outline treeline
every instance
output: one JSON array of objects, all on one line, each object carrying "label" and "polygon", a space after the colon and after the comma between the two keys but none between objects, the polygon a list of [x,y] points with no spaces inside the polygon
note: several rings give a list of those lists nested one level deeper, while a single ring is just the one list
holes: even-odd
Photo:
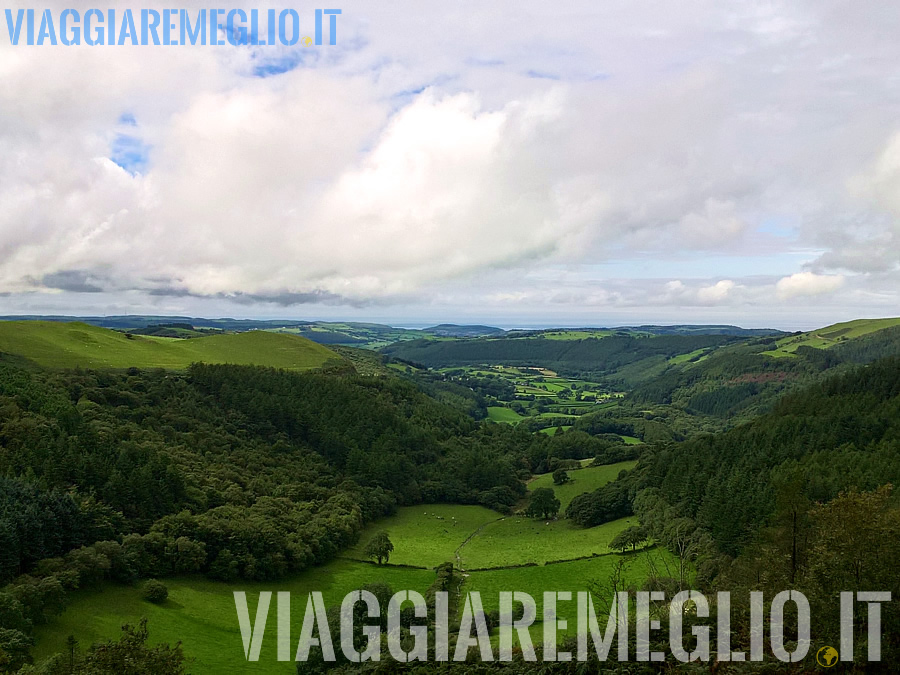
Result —
[{"label": "treeline", "polygon": [[615,335],[603,338],[589,338],[581,340],[557,340],[542,338],[475,339],[442,341],[419,340],[399,343],[385,347],[382,351],[389,356],[423,364],[431,368],[493,364],[503,364],[517,366],[539,366],[552,369],[566,376],[587,378],[605,376],[628,364],[652,357],[673,357],[703,348],[720,346],[739,340],[728,336],[706,335],[672,335],[648,337],[639,337],[627,335]]}]

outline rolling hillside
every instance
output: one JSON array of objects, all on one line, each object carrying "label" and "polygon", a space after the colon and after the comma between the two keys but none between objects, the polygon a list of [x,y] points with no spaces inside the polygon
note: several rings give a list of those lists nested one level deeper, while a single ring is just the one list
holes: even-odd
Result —
[{"label": "rolling hillside", "polygon": [[795,354],[798,348],[803,346],[815,348],[830,348],[852,339],[859,338],[892,327],[900,326],[900,318],[884,318],[880,319],[861,319],[835,324],[809,332],[785,337],[778,340],[776,348],[762,353],[773,356],[791,356]]},{"label": "rolling hillside", "polygon": [[183,369],[195,362],[267,366],[297,371],[318,368],[330,359],[343,361],[342,357],[322,346],[299,336],[261,331],[211,336],[187,340],[126,335],[119,332],[82,323],[66,323],[35,321],[0,322],[0,352],[21,356],[48,368],[125,368],[129,367]]}]

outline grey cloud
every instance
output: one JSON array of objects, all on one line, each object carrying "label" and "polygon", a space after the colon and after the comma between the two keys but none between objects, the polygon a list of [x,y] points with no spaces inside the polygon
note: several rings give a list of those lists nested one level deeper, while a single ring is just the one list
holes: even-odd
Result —
[{"label": "grey cloud", "polygon": [[40,284],[48,288],[79,293],[100,293],[105,290],[103,285],[101,285],[104,281],[91,272],[83,270],[65,270],[44,275],[40,280]]}]

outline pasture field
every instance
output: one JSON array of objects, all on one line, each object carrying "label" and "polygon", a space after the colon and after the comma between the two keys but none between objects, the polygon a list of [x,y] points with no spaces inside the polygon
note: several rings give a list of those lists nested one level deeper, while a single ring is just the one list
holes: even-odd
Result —
[{"label": "pasture field", "polygon": [[486,525],[460,550],[461,563],[464,569],[477,569],[531,563],[541,564],[555,560],[566,560],[595,554],[599,555],[609,553],[608,543],[622,530],[639,522],[636,517],[625,518],[587,529],[578,526],[563,517],[553,522],[513,515]]},{"label": "pasture field", "polygon": [[591,492],[615,479],[622,470],[630,470],[636,465],[636,461],[626,461],[608,465],[573,470],[568,472],[571,481],[562,485],[553,485],[552,474],[543,474],[530,481],[528,485],[530,491],[543,487],[548,487],[554,489],[555,494],[561,503],[561,511],[562,513],[574,497],[584,493]]},{"label": "pasture field", "polygon": [[38,321],[0,321],[0,351],[21,356],[49,368],[106,368],[121,369],[132,367],[181,370],[196,362],[267,366],[292,370],[307,370],[321,367],[328,359],[344,360],[331,350],[299,336],[259,331],[186,339],[127,336],[123,333],[82,323],[69,323]]},{"label": "pasture field", "polygon": [[63,614],[36,630],[37,644],[33,652],[36,661],[66,650],[66,637],[73,634],[82,648],[100,640],[117,638],[123,623],[136,624],[143,616],[149,619],[150,641],[174,644],[181,641],[186,655],[196,660],[186,669],[195,675],[252,673],[290,675],[296,672],[294,664],[277,662],[276,609],[273,597],[259,663],[249,663],[245,659],[232,591],[245,591],[252,622],[255,619],[259,591],[290,591],[292,600],[292,639],[297,640],[309,591],[322,591],[326,607],[338,604],[349,591],[361,588],[368,583],[385,582],[395,590],[415,590],[423,594],[435,579],[434,571],[383,567],[339,559],[295,577],[275,582],[240,582],[236,584],[217,583],[200,577],[164,579],[170,595],[165,603],[156,605],[143,600],[139,587],[105,584],[101,588],[78,591]]},{"label": "pasture field", "polygon": [[373,523],[364,531],[358,544],[341,555],[349,558],[364,559],[365,546],[377,532],[386,531],[395,547],[390,559],[391,563],[433,568],[442,563],[455,561],[456,551],[474,532],[484,525],[503,517],[499,513],[480,506],[435,504],[399,508],[396,514]]},{"label": "pasture field", "polygon": [[488,409],[488,419],[495,422],[515,424],[525,418],[514,411],[508,408],[500,406],[490,406]]},{"label": "pasture field", "polygon": [[603,583],[611,576],[620,561],[624,564],[623,578],[627,586],[640,586],[652,570],[667,576],[677,576],[677,559],[665,549],[657,547],[642,550],[635,553],[620,554],[616,553],[587,559],[555,564],[497,570],[476,571],[468,573],[463,592],[479,591],[486,611],[499,608],[499,592],[517,590],[529,593],[539,604],[544,591],[569,591],[574,593],[587,590],[591,582]]},{"label": "pasture field", "polygon": [[[548,427],[540,430],[539,429],[539,433],[543,433],[551,436],[557,434],[557,427]],[[562,425],[560,428],[565,432],[573,427],[570,425]]]},{"label": "pasture field", "polygon": [[[33,651],[36,663],[55,653],[65,652],[67,636],[74,635],[82,648],[100,640],[116,639],[123,623],[135,624],[143,617],[149,618],[150,642],[182,643],[186,656],[192,659],[187,671],[199,675],[257,673],[261,675],[291,675],[295,664],[277,662],[274,597],[258,663],[245,661],[233,595],[233,591],[246,591],[250,617],[254,621],[260,591],[291,591],[292,641],[297,639],[309,591],[322,591],[326,607],[338,604],[348,592],[374,582],[384,582],[394,590],[416,590],[423,594],[434,579],[433,571],[375,566],[341,559],[279,582],[225,584],[191,576],[163,580],[169,590],[169,599],[159,606],[142,600],[139,586],[105,584],[99,588],[79,590],[64,613],[36,630],[37,644]],[[664,549],[654,548],[631,554],[613,554],[559,564],[467,573],[463,592],[479,591],[485,611],[499,609],[499,592],[516,590],[528,593],[538,602],[538,616],[530,631],[534,640],[539,642],[543,628],[541,621],[542,593],[549,590],[578,592],[587,590],[593,581],[602,587],[619,563],[623,563],[623,578],[627,587],[639,587],[651,571],[669,576],[676,575],[677,560]],[[571,619],[566,634],[575,632],[575,602],[560,604],[560,615]],[[595,600],[597,615],[602,615],[603,605]]]},{"label": "pasture field", "polygon": [[[399,508],[395,514],[369,525],[363,533],[358,544],[342,554],[346,558],[363,560],[365,547],[377,532],[386,531],[395,547],[390,559],[390,563],[432,568],[444,562],[460,560],[465,568],[491,567],[571,558],[608,552],[607,543],[620,531],[632,523],[628,518],[585,530],[562,518],[550,523],[517,515],[504,516],[481,506],[436,504]],[[529,483],[530,490],[540,487],[552,487],[561,504],[561,514],[575,496],[592,491],[615,479],[621,470],[633,468],[635,461],[628,461],[611,465],[574,470],[570,473],[571,481],[561,486],[553,486],[551,474],[541,475]]]},{"label": "pasture field", "polygon": [[821,349],[826,349],[835,345],[841,341],[857,338],[884,329],[900,325],[900,318],[886,318],[884,319],[861,319],[836,324],[803,334],[788,336],[777,340],[775,349],[761,353],[776,357],[791,357],[801,345]]},{"label": "pasture field", "polygon": [[667,360],[669,364],[678,364],[687,362],[699,357],[705,353],[713,351],[706,348],[701,348],[685,354],[680,354]]},{"label": "pasture field", "polygon": [[[528,518],[521,514],[495,518],[480,527],[459,551],[460,561],[464,569],[472,569],[513,565],[533,562],[540,564],[553,560],[565,560],[589,555],[609,553],[608,544],[622,529],[637,523],[637,518],[625,518],[592,528],[582,528],[561,517],[554,521]],[[633,468],[636,462],[630,461],[604,466],[586,468],[570,471],[570,483],[559,486],[553,485],[551,474],[544,474],[529,482],[529,491],[544,487],[551,487],[561,504],[561,516],[574,497],[595,490],[616,478],[620,471]]]}]

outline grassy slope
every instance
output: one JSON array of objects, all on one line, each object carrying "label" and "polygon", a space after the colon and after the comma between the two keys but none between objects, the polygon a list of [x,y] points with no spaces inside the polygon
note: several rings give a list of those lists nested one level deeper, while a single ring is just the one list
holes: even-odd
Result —
[{"label": "grassy slope", "polygon": [[[457,549],[466,569],[562,559],[607,552],[607,543],[622,529],[632,523],[628,518],[595,528],[583,529],[562,518],[547,525],[543,521],[517,516],[504,516],[480,506],[450,505],[425,505],[412,507],[401,507],[396,514],[370,525],[362,535],[358,544],[343,555],[350,558],[364,559],[363,550],[374,534],[382,530],[387,531],[394,546],[390,563],[432,567],[441,563],[455,560]],[[540,476],[529,484],[529,488],[553,487],[564,509],[575,496],[592,491],[616,478],[621,470],[633,468],[634,461],[571,471],[571,483],[561,486],[553,486],[551,474]]]},{"label": "grassy slope", "polygon": [[455,560],[455,551],[478,528],[501,517],[499,513],[480,506],[438,504],[399,508],[395,515],[380,520],[370,525],[362,535],[358,544],[342,555],[352,558],[363,559],[365,546],[376,533],[383,530],[387,532],[395,548],[390,559],[390,563],[432,567]]},{"label": "grassy slope", "polygon": [[889,327],[900,325],[900,318],[887,318],[883,319],[862,319],[839,323],[799,335],[782,338],[777,341],[777,348],[763,353],[772,356],[791,356],[799,346],[806,346],[816,348],[828,348],[838,344],[840,340],[844,339],[848,340],[864,336]]},{"label": "grassy slope", "polygon": [[609,465],[569,471],[570,482],[559,486],[553,484],[552,474],[542,474],[529,483],[529,490],[533,491],[535,488],[548,487],[554,489],[555,494],[561,503],[561,511],[562,513],[574,497],[581,494],[592,491],[616,479],[621,470],[630,470],[636,465],[636,461],[627,461]]},{"label": "grassy slope", "polygon": [[33,651],[36,661],[65,650],[66,636],[74,635],[83,648],[99,640],[116,637],[123,623],[136,623],[143,617],[149,618],[150,642],[182,642],[186,655],[197,660],[187,668],[193,674],[272,673],[284,675],[295,672],[295,665],[276,662],[276,598],[272,599],[259,663],[248,663],[245,659],[232,591],[246,591],[251,621],[255,622],[258,593],[262,591],[290,591],[292,595],[292,650],[296,649],[308,592],[322,591],[326,607],[339,604],[347,592],[373,582],[385,582],[395,590],[416,590],[423,594],[435,579],[433,571],[387,568],[349,561],[335,561],[294,578],[271,583],[241,582],[234,584],[217,583],[196,577],[163,580],[169,589],[169,599],[160,606],[141,600],[140,588],[107,584],[103,588],[78,592],[64,614],[36,630],[37,646]]},{"label": "grassy slope", "polygon": [[525,418],[514,411],[508,408],[497,406],[488,407],[488,419],[495,422],[515,424]]},{"label": "grassy slope", "polygon": [[582,528],[565,519],[547,521],[519,516],[510,516],[502,520],[487,525],[460,550],[462,561],[465,569],[477,569],[527,563],[541,564],[555,560],[568,560],[584,556],[609,554],[608,544],[619,532],[629,526],[637,524],[637,517],[621,519],[592,528]]},{"label": "grassy slope", "polygon": [[647,577],[651,569],[664,576],[677,576],[677,560],[663,548],[652,548],[633,554],[611,554],[588,559],[557,564],[502,570],[491,570],[471,572],[463,589],[468,592],[477,591],[481,593],[484,606],[487,611],[499,608],[499,592],[517,590],[529,593],[540,604],[544,591],[570,591],[574,593],[586,590],[592,580],[601,583],[609,577],[620,560],[626,564],[623,575],[627,583],[639,586]]},{"label": "grassy slope", "polygon": [[329,349],[298,336],[259,331],[205,337],[186,340],[136,336],[131,340],[122,333],[81,323],[64,323],[37,321],[0,321],[0,351],[23,356],[43,366],[53,368],[123,368],[132,367],[182,369],[195,362],[259,365],[295,370],[303,370],[320,367],[329,359],[341,358]]},{"label": "grassy slope", "polygon": [[[290,591],[292,595],[292,652],[296,643],[308,593],[315,590],[323,593],[326,606],[337,605],[347,592],[376,581],[385,582],[395,590],[416,590],[423,593],[435,578],[432,571],[379,567],[340,560],[290,579],[269,583],[241,582],[229,585],[195,577],[164,580],[170,592],[168,601],[159,606],[142,600],[139,588],[106,584],[102,588],[78,591],[64,614],[37,628],[37,645],[33,651],[37,661],[64,650],[67,636],[74,635],[82,647],[117,636],[123,623],[137,623],[141,617],[149,618],[150,642],[182,642],[186,655],[194,659],[187,670],[195,675],[251,673],[287,675],[294,672],[294,665],[276,661],[276,600],[273,596],[259,663],[245,661],[233,596],[235,590],[246,591],[251,618],[255,622],[258,593],[262,591]],[[639,585],[652,569],[665,576],[676,575],[674,557],[660,548],[624,555],[616,554],[561,564],[470,573],[464,587],[465,592],[480,591],[485,610],[498,609],[499,592],[514,590],[528,592],[538,602],[539,614],[531,632],[536,639],[540,639],[542,594],[551,590],[578,592],[586,590],[592,581],[603,583],[620,560],[626,563],[624,577],[629,584]],[[561,615],[570,619],[568,632],[575,632],[575,606],[574,602],[560,604]]]}]

